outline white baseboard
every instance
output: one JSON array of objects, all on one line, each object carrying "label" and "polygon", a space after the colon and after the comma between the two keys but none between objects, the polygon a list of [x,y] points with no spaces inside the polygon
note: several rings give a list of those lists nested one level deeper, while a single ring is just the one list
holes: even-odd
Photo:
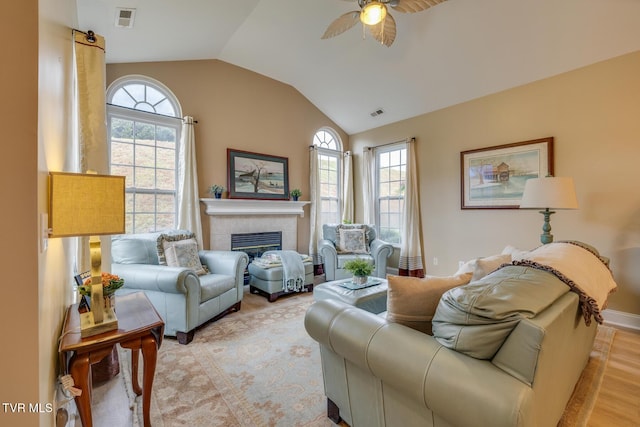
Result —
[{"label": "white baseboard", "polygon": [[607,309],[602,312],[604,320],[605,325],[622,328],[623,329],[629,329],[633,330],[640,331],[640,315],[613,310]]}]

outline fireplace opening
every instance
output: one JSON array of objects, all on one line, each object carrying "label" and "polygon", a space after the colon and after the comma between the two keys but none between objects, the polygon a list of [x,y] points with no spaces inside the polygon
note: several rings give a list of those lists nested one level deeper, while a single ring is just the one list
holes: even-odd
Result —
[{"label": "fireplace opening", "polygon": [[[255,258],[261,257],[264,252],[272,250],[282,250],[282,234],[281,230],[276,232],[243,233],[235,234],[231,234],[231,250],[245,252],[249,258],[249,263]],[[249,284],[249,274],[247,269],[245,269],[244,276],[244,283],[245,285]]]}]

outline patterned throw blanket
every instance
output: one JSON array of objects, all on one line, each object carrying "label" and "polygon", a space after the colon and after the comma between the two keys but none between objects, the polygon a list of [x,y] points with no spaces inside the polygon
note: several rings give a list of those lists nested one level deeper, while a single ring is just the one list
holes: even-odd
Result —
[{"label": "patterned throw blanket", "polygon": [[557,242],[541,246],[529,252],[520,260],[514,260],[511,264],[526,266],[550,272],[568,286],[571,290],[579,295],[582,313],[586,324],[590,325],[592,316],[598,323],[603,324],[601,312],[606,306],[608,295],[616,290],[617,286],[607,265],[601,260],[599,256],[587,248],[571,242]]}]

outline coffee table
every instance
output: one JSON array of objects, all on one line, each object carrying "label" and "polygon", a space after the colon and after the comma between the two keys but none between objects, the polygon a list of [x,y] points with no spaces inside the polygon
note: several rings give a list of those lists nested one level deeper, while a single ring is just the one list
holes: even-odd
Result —
[{"label": "coffee table", "polygon": [[387,310],[387,297],[388,283],[387,279],[371,278],[370,279],[381,283],[359,289],[349,289],[341,285],[350,284],[352,279],[345,279],[322,283],[314,287],[314,300],[332,299],[336,299],[375,314],[381,313]]}]

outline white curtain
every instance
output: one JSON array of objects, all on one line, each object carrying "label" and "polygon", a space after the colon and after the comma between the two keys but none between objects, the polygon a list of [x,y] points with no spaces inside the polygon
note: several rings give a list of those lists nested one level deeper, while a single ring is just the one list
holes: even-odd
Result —
[{"label": "white curtain", "polygon": [[[106,117],[106,86],[105,41],[103,37],[93,33],[90,35],[73,29],[74,42],[75,74],[75,81],[76,87],[74,103],[74,110],[77,126],[76,134],[78,147],[77,172],[85,173],[90,170],[94,171],[100,174],[109,174]],[[90,270],[88,237],[78,238],[77,259],[76,266],[78,274]],[[103,270],[109,270],[111,261],[111,238],[101,238]]]},{"label": "white curtain", "polygon": [[363,182],[363,219],[365,224],[375,224],[375,150],[370,147],[365,147],[363,151],[363,174],[362,178]]},{"label": "white curtain", "polygon": [[318,246],[318,241],[322,239],[321,203],[319,170],[318,159],[318,151],[316,146],[310,146],[309,153],[310,189],[310,199],[311,203],[310,210],[310,227],[309,250],[309,254],[313,259],[315,265],[320,265],[322,262],[319,255]]},{"label": "white curtain", "polygon": [[195,233],[197,242],[200,249],[203,249],[202,230],[200,211],[198,181],[196,159],[194,124],[193,116],[184,116],[179,151],[178,170],[177,205],[178,205],[177,226],[180,229],[184,229],[189,230]]},{"label": "white curtain", "polygon": [[412,138],[407,144],[406,186],[405,187],[405,204],[404,208],[401,235],[402,246],[400,250],[399,263],[399,274],[403,276],[424,277],[425,274],[420,240],[421,233],[420,228],[420,216],[418,190],[418,182],[415,157],[415,138]]},{"label": "white curtain", "polygon": [[353,165],[351,152],[349,151],[343,153],[343,177],[342,181],[343,185],[342,215],[341,218],[343,222],[353,223],[354,219],[354,206],[353,183],[353,173],[352,169]]}]

